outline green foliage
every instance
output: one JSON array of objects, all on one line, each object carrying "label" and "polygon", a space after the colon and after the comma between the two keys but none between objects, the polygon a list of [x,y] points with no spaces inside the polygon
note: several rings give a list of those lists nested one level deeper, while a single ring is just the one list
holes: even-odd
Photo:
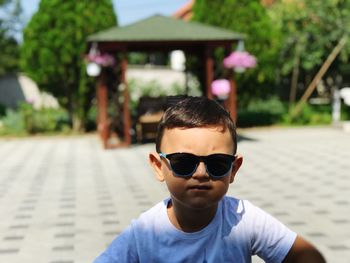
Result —
[{"label": "green foliage", "polygon": [[[276,97],[272,97],[265,100],[258,99],[250,102],[247,107],[238,109],[237,127],[244,127],[265,126],[274,125],[328,125],[332,123],[331,109],[331,105],[305,105],[300,114],[297,118],[291,119],[288,113],[288,105],[282,102]],[[346,118],[346,110],[343,106],[342,118]]]},{"label": "green foliage", "polygon": [[[350,0],[335,0],[313,1],[300,0],[298,1],[277,1],[270,10],[271,15],[283,34],[282,48],[280,54],[280,74],[289,78],[295,69],[299,69],[300,73],[298,75],[299,83],[303,83],[307,86],[311,79],[307,76],[314,76],[338,42],[344,35],[349,35],[350,25]],[[328,76],[343,73],[343,78],[347,78],[347,83],[350,79],[350,72],[340,70],[343,66],[349,64],[350,46],[349,40],[347,44],[343,49],[340,54],[333,63],[325,78]]]},{"label": "green foliage", "polygon": [[44,108],[39,109],[35,109],[32,104],[28,103],[20,103],[18,108],[16,111],[9,109],[6,111],[6,115],[0,120],[2,124],[0,128],[0,135],[8,134],[15,135],[36,134],[41,133],[65,132],[69,131],[69,122],[68,115],[66,111],[62,109]]},{"label": "green foliage", "polygon": [[19,50],[18,44],[16,40],[12,37],[8,37],[1,33],[1,30],[0,33],[0,48],[1,52],[0,61],[0,76],[4,76],[7,73],[13,72],[17,71],[18,68]]},{"label": "green foliage", "polygon": [[331,105],[316,105],[306,104],[302,109],[301,113],[295,118],[291,118],[290,115],[286,114],[283,119],[282,123],[288,125],[320,125],[331,124],[332,120],[331,109]]},{"label": "green foliage", "polygon": [[131,65],[143,65],[147,63],[148,58],[146,53],[136,52],[132,52],[128,54],[128,63]]},{"label": "green foliage", "polygon": [[70,119],[84,121],[88,107],[94,94],[93,79],[87,77],[85,71],[84,55],[87,51],[87,46],[86,39],[88,35],[116,25],[116,17],[113,11],[113,6],[111,0],[104,0],[78,1],[70,0],[66,1],[52,0],[41,0],[38,11],[34,15],[24,31],[24,41],[21,50],[21,67],[31,78],[37,82],[40,88],[48,91],[58,98],[61,104],[65,108],[70,112]]},{"label": "green foliage", "polygon": [[98,112],[96,103],[93,103],[88,110],[85,127],[87,132],[92,131],[96,131],[97,117]]},{"label": "green foliage", "polygon": [[5,114],[6,116],[6,107],[4,105],[0,104],[0,117],[4,116]]},{"label": "green foliage", "polygon": [[8,73],[16,72],[18,70],[19,52],[19,46],[17,41],[14,36],[17,30],[19,25],[19,19],[21,11],[20,2],[17,0],[13,1],[5,0],[0,1],[0,11],[2,14],[0,18],[0,48],[1,52],[0,59],[0,77]]},{"label": "green foliage", "polygon": [[286,113],[286,108],[280,100],[276,97],[272,97],[266,100],[257,99],[249,103],[247,107],[242,108],[238,109],[237,127],[265,126],[279,123],[282,121],[283,117]]},{"label": "green foliage", "polygon": [[9,109],[6,112],[6,116],[0,119],[0,135],[22,135],[26,134],[24,120],[22,116],[19,112]]},{"label": "green foliage", "polygon": [[[169,87],[165,87],[161,85],[158,81],[154,80],[146,82],[135,79],[131,79],[128,83],[130,98],[130,105],[129,103],[131,114],[135,116],[136,115],[136,111],[140,98],[145,96],[152,97],[159,97],[170,96],[181,95],[186,94],[185,87],[178,83],[174,83]],[[195,83],[189,83],[190,87],[189,95],[196,96],[200,95],[199,86]]]},{"label": "green foliage", "polygon": [[35,111],[33,105],[29,103],[23,102],[24,103],[20,103],[18,108],[19,112],[21,115],[24,122],[24,126],[27,132],[30,133],[34,133],[35,127],[34,115]]},{"label": "green foliage", "polygon": [[[257,57],[258,65],[255,69],[251,69],[242,74],[236,74],[238,85],[238,93],[241,104],[247,105],[251,99],[269,95],[274,91],[275,75],[281,38],[281,34],[277,26],[272,21],[268,13],[266,8],[261,5],[259,0],[224,0],[220,1],[204,0],[196,0],[193,9],[194,15],[193,20],[225,28],[238,32],[246,34],[245,43],[245,49]],[[222,67],[223,55],[215,61],[218,61]]]},{"label": "green foliage", "polygon": [[350,120],[350,106],[343,104],[342,103],[341,112],[341,120]]}]

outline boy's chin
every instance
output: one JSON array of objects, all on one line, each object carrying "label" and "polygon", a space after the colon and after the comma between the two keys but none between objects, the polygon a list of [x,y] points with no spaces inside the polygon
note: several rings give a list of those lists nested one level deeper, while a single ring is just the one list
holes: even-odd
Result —
[{"label": "boy's chin", "polygon": [[205,199],[201,199],[200,198],[196,199],[193,199],[189,202],[185,204],[190,208],[194,210],[199,210],[197,211],[211,209],[216,209],[218,205],[218,202],[209,202],[209,201]]}]

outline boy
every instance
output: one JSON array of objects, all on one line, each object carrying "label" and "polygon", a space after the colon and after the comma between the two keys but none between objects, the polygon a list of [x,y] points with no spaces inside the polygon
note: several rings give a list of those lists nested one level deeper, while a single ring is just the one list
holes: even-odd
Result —
[{"label": "boy", "polygon": [[267,262],[294,262],[321,263],[326,262],[319,252],[310,244],[272,217],[247,201],[225,196],[227,191],[243,161],[242,156],[236,154],[237,144],[235,126],[228,113],[216,102],[203,97],[189,97],[168,108],[159,124],[156,142],[156,152],[150,153],[149,160],[158,180],[166,183],[171,196],[144,213],[127,228],[109,247],[101,256],[96,259],[94,263],[137,262],[240,262],[251,262],[251,256],[256,254]]}]

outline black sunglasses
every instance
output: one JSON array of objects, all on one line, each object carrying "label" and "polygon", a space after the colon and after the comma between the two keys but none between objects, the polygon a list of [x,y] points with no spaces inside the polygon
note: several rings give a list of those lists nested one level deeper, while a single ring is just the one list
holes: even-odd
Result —
[{"label": "black sunglasses", "polygon": [[206,156],[199,156],[189,153],[173,153],[169,154],[159,153],[160,157],[168,159],[170,164],[171,169],[176,176],[183,177],[189,177],[193,175],[197,169],[199,163],[203,161],[205,165],[207,173],[213,178],[220,178],[225,176],[229,174],[232,168],[235,156],[231,155],[218,153],[219,154],[213,154]]}]

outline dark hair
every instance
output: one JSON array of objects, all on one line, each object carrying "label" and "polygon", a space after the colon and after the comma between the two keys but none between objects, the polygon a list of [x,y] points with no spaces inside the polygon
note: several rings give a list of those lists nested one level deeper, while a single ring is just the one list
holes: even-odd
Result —
[{"label": "dark hair", "polygon": [[233,153],[236,153],[237,147],[237,143],[236,128],[234,123],[229,114],[220,104],[213,100],[203,97],[188,97],[170,106],[165,112],[158,126],[156,141],[156,148],[157,152],[160,152],[161,142],[165,129],[180,128],[194,128],[199,127],[222,126],[224,132],[227,128],[231,135],[234,145]]}]

